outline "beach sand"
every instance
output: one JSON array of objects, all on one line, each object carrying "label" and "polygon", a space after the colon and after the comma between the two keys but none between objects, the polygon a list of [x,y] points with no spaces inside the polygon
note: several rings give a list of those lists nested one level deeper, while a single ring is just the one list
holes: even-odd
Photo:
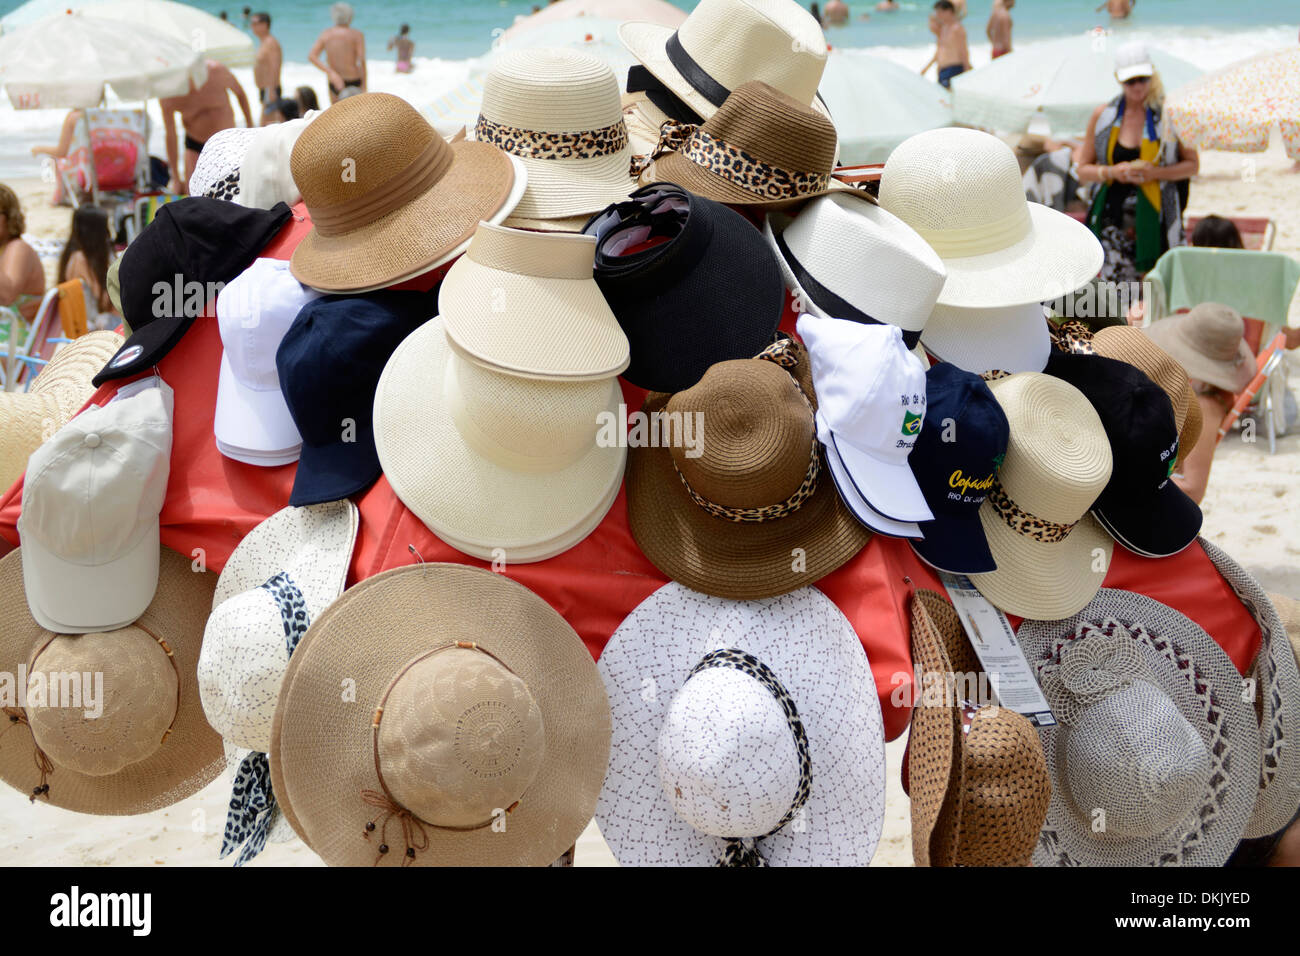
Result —
[{"label": "beach sand", "polygon": [[[232,774],[229,770],[201,793],[168,809],[135,817],[91,817],[32,803],[13,789],[0,793],[0,831],[11,835],[0,852],[0,865],[231,865],[218,859]],[[1300,599],[1300,543],[1291,535],[1300,501],[1300,427],[1278,440],[1276,455],[1269,455],[1265,441],[1244,442],[1239,435],[1229,436],[1217,453],[1205,505],[1204,537],[1220,546],[1260,579],[1266,589]],[[1202,153],[1202,173],[1193,183],[1189,213],[1274,217],[1278,227],[1274,249],[1300,258],[1300,174],[1277,146],[1262,154]],[[884,829],[873,866],[911,866],[909,803],[901,788],[899,773],[906,735],[887,745],[887,807]],[[10,182],[22,198],[32,236],[63,239],[67,232],[70,211],[48,207],[48,185],[33,179]],[[320,859],[298,840],[287,844],[269,846],[251,866],[321,865]],[[576,860],[578,866],[616,865],[594,822],[579,839]],[[1291,357],[1291,392],[1300,392],[1300,362]],[[1292,303],[1291,324],[1300,326],[1300,305]]]}]

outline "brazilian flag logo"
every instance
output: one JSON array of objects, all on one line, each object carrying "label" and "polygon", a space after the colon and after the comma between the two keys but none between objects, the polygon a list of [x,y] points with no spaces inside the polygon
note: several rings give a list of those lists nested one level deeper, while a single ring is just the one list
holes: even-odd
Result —
[{"label": "brazilian flag logo", "polygon": [[918,435],[921,429],[923,419],[922,415],[909,412],[905,412],[905,416],[902,424],[901,433],[905,435],[912,436]]}]

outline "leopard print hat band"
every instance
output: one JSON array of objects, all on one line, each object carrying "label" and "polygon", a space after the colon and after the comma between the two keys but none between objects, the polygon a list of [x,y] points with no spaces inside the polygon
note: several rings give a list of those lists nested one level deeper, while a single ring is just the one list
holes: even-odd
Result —
[{"label": "leopard print hat band", "polygon": [[527,129],[494,122],[480,115],[475,126],[475,138],[522,158],[551,161],[598,158],[615,154],[625,149],[628,144],[627,130],[622,118],[615,124],[599,129],[574,132],[549,132]]},{"label": "leopard print hat band", "polygon": [[995,479],[992,489],[988,492],[987,501],[993,509],[1013,531],[1044,543],[1058,543],[1068,536],[1078,522],[1064,523],[1055,523],[1036,516],[1022,509],[1009,497],[999,481]]}]

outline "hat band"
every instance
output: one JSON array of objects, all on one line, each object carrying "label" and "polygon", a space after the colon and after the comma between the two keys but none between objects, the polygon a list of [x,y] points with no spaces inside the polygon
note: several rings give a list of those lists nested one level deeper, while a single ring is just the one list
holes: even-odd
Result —
[{"label": "hat band", "polygon": [[[319,235],[326,237],[335,237],[365,226],[402,207],[437,183],[454,161],[454,152],[436,135],[425,148],[403,169],[384,183],[353,199],[321,207],[308,207],[312,223]],[[339,169],[340,176],[346,170]]]},{"label": "hat band", "polygon": [[1050,320],[1048,322],[1049,337],[1053,348],[1064,353],[1081,354],[1096,354],[1093,342],[1093,332],[1084,322],[1077,320],[1065,321],[1058,325]]},{"label": "hat band", "polygon": [[1064,523],[1051,522],[1025,511],[1012,501],[999,481],[995,480],[986,499],[993,509],[1013,531],[1023,536],[1032,538],[1043,543],[1058,543],[1066,538],[1079,521]]},{"label": "hat band", "polygon": [[698,127],[688,137],[678,153],[694,164],[746,191],[770,200],[797,198],[828,190],[832,179],[830,172],[825,173],[787,170],[760,160],[739,147],[727,143]]},{"label": "hat band", "polygon": [[1024,239],[1029,234],[1032,224],[1028,209],[1028,204],[1021,195],[1019,206],[1008,215],[984,224],[963,228],[941,229],[928,229],[909,222],[913,229],[931,246],[941,259],[963,258],[1001,251]]},{"label": "hat band", "polygon": [[524,158],[549,161],[589,159],[612,155],[626,149],[628,142],[626,127],[622,119],[607,127],[577,132],[548,132],[522,128],[494,122],[480,114],[475,129],[476,140],[494,145],[508,153]]},{"label": "hat band", "polygon": [[656,77],[643,65],[637,64],[629,68],[625,90],[629,94],[643,92],[651,103],[667,116],[677,121],[691,123],[701,123],[703,118]]},{"label": "hat band", "polygon": [[715,107],[721,107],[731,92],[715,79],[699,64],[689,54],[682,45],[676,30],[666,41],[665,51],[670,63],[692,87],[696,91]]}]

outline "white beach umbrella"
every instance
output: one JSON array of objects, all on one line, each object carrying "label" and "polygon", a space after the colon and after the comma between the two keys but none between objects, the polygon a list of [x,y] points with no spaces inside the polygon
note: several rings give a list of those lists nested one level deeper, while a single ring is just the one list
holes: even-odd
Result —
[{"label": "white beach umbrella", "polygon": [[674,28],[678,28],[687,16],[685,11],[663,0],[561,0],[545,7],[537,13],[521,18],[503,33],[502,40],[512,40],[541,27],[565,20],[584,17],[598,18],[620,22],[631,20],[646,21]]},{"label": "white beach umbrella", "polygon": [[146,25],[149,29],[176,39],[207,58],[219,61],[229,66],[246,66],[252,64],[255,56],[255,44],[253,38],[229,23],[198,8],[170,0],[104,0],[100,2],[73,4],[74,9],[81,8],[93,16]]},{"label": "white beach umbrella", "polygon": [[895,146],[914,134],[952,125],[952,111],[948,93],[943,87],[896,63],[870,54],[832,49],[818,89],[837,127],[841,164],[883,163]]},{"label": "white beach umbrella", "polygon": [[[1030,45],[998,58],[982,67],[955,77],[952,82],[954,121],[1006,133],[1025,132],[1036,118],[1042,118],[1054,136],[1083,136],[1094,108],[1115,98],[1122,90],[1114,75],[1114,53],[1123,42],[1100,27],[1087,33]],[[1199,68],[1150,45],[1149,53],[1167,94],[1202,74]]]}]

